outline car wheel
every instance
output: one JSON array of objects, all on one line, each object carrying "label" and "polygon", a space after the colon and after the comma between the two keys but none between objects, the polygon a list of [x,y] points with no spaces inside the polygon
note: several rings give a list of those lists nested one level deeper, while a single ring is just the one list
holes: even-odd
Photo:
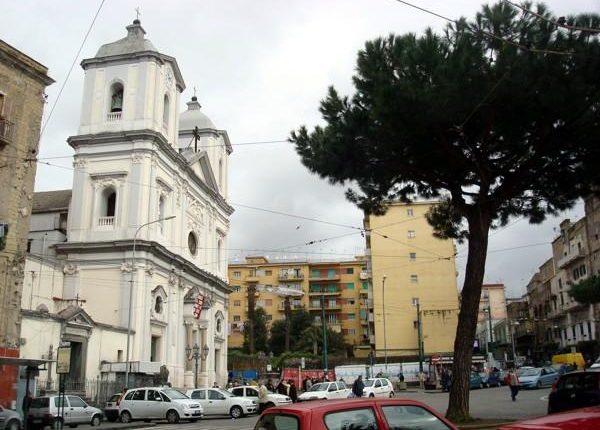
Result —
[{"label": "car wheel", "polygon": [[392,398],[394,397],[394,393],[392,390],[389,394],[389,397]]},{"label": "car wheel", "polygon": [[538,389],[542,388],[542,382],[540,381],[539,380],[536,384],[536,388]]},{"label": "car wheel", "polygon": [[130,423],[132,418],[130,413],[126,411],[123,411],[120,416],[122,424],[123,423]]},{"label": "car wheel", "polygon": [[20,430],[20,426],[21,428],[19,421],[15,419],[13,419],[6,424],[5,429],[6,430]]},{"label": "car wheel", "polygon": [[98,415],[94,415],[92,418],[91,423],[90,421],[91,426],[99,426],[101,423],[101,417]]},{"label": "car wheel", "polygon": [[370,398],[374,398],[376,396],[372,393],[370,393],[369,396]]},{"label": "car wheel", "polygon": [[230,412],[230,416],[233,418],[240,418],[242,415],[243,417],[243,411],[241,407],[236,405],[235,405],[231,407]]},{"label": "car wheel", "polygon": [[180,418],[178,413],[174,410],[169,410],[166,415],[166,418],[169,424],[175,424],[179,422]]}]

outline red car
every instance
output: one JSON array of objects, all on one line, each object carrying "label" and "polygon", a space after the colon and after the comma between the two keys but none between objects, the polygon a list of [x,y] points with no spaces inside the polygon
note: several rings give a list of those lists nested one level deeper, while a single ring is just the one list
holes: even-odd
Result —
[{"label": "red car", "polygon": [[351,398],[353,399],[315,401],[299,403],[290,405],[270,408],[264,411],[253,430],[392,430],[401,429],[406,430],[415,429],[438,430],[458,430],[454,425],[441,416],[427,405],[417,401],[393,398]]},{"label": "red car", "polygon": [[498,430],[591,430],[596,430],[600,429],[600,405],[586,408],[576,409],[565,412],[558,413],[503,426]]}]

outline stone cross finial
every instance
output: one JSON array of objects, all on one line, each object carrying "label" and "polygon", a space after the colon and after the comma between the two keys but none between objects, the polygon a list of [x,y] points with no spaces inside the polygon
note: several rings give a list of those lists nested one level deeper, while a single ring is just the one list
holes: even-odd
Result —
[{"label": "stone cross finial", "polygon": [[139,20],[140,15],[140,11],[139,7],[137,7],[135,8],[136,14],[136,20]]},{"label": "stone cross finial", "polygon": [[194,86],[193,88],[194,96],[195,98],[197,94],[196,93],[196,87]]}]

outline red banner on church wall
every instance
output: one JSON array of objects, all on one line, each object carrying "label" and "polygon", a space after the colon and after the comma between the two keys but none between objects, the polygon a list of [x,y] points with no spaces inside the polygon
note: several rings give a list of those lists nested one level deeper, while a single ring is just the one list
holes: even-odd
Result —
[{"label": "red banner on church wall", "polygon": [[204,296],[200,293],[196,298],[193,310],[193,314],[194,318],[199,319],[201,314],[202,308],[204,301]]}]

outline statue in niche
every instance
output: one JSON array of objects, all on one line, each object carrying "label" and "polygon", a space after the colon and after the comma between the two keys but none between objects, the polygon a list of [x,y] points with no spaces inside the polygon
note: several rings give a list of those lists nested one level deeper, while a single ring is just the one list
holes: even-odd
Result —
[{"label": "statue in niche", "polygon": [[111,100],[111,112],[122,112],[123,98],[123,90],[124,89],[120,88],[113,93]]}]

